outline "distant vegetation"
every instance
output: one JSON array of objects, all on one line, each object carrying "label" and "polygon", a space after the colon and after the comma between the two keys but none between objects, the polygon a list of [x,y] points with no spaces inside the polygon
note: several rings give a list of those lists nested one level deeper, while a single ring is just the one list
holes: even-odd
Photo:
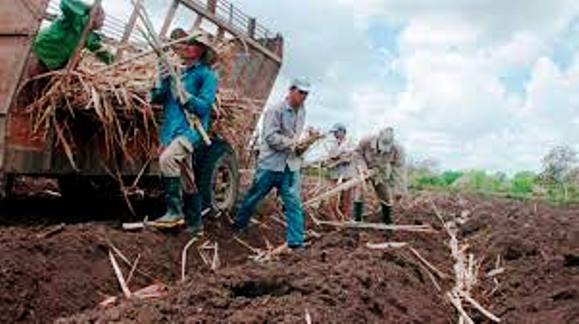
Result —
[{"label": "distant vegetation", "polygon": [[539,173],[528,171],[524,171],[508,176],[502,172],[492,173],[482,170],[454,171],[435,171],[435,162],[427,161],[410,165],[408,174],[410,189],[419,190],[439,190],[443,191],[479,193],[518,199],[543,199],[558,204],[579,203],[579,170],[577,152],[567,146],[557,146],[550,150],[542,160],[543,170]]}]

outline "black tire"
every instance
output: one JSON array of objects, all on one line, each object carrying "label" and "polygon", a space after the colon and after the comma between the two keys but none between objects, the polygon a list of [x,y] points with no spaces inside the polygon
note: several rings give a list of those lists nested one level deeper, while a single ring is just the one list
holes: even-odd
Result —
[{"label": "black tire", "polygon": [[225,140],[218,138],[213,138],[211,146],[201,148],[195,159],[195,169],[197,180],[196,182],[203,201],[203,209],[210,208],[214,214],[219,211],[229,213],[233,210],[236,202],[239,190],[239,164],[234,149]]},{"label": "black tire", "polygon": [[11,194],[14,183],[14,175],[12,175],[0,174],[0,200],[9,198]]}]

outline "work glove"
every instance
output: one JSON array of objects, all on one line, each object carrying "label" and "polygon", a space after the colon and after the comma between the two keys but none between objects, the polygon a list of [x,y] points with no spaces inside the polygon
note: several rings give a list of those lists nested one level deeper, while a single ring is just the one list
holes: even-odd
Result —
[{"label": "work glove", "polygon": [[361,163],[361,164],[357,166],[358,172],[360,176],[360,177],[364,178],[368,178],[369,175],[371,171],[365,163]]},{"label": "work glove", "polygon": [[184,106],[188,103],[192,96],[192,95],[188,93],[185,89],[182,89],[182,97],[180,94],[178,97],[179,103],[183,106]]},{"label": "work glove", "polygon": [[290,151],[295,152],[296,152],[297,149],[300,143],[299,139],[295,136],[289,139],[289,143]]},{"label": "work glove", "polygon": [[170,68],[170,67],[167,61],[163,60],[158,60],[157,63],[157,67],[158,73],[159,83],[161,83],[165,80],[171,77]]}]

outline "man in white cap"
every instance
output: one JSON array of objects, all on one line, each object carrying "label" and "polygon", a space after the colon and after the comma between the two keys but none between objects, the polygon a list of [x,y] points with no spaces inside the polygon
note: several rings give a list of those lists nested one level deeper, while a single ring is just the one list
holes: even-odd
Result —
[{"label": "man in white cap", "polygon": [[301,154],[302,150],[300,137],[304,131],[305,121],[305,112],[304,103],[310,91],[310,83],[303,79],[295,79],[291,84],[287,95],[282,101],[265,110],[261,127],[257,165],[252,185],[246,194],[234,220],[234,228],[237,233],[247,227],[257,205],[273,188],[277,188],[284,205],[284,211],[287,221],[286,237],[288,246],[293,249],[302,248],[304,241],[304,214],[300,192],[300,171],[302,160]]},{"label": "man in white cap", "polygon": [[[349,180],[354,177],[356,173],[352,163],[352,157],[355,147],[352,142],[348,140],[346,126],[340,123],[335,123],[329,132],[333,134],[333,136],[326,147],[328,158],[326,165],[329,172],[330,179],[336,184]],[[352,205],[353,196],[352,195],[354,188],[352,188],[342,192],[338,199],[333,204],[332,208],[339,211],[343,216],[348,217],[353,214]]]},{"label": "man in white cap", "polygon": [[[395,142],[394,137],[394,131],[392,127],[386,127],[380,131],[379,136],[368,137],[360,141],[356,150],[357,164],[365,170],[374,170],[376,174],[371,181],[381,205],[382,217],[382,221],[386,224],[392,224],[392,209],[394,202],[399,200],[406,191],[406,185],[404,165],[405,161],[404,151],[401,145]],[[359,196],[354,207],[356,214],[363,214],[363,203]]]}]

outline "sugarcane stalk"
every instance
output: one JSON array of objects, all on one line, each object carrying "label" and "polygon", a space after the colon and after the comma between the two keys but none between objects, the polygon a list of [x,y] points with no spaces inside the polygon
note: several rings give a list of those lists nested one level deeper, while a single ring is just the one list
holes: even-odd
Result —
[{"label": "sugarcane stalk", "polygon": [[102,0],[96,0],[91,8],[89,15],[89,20],[85,26],[79,42],[73,54],[68,63],[66,70],[67,76],[79,63],[82,50],[85,46],[86,41],[91,31],[91,26],[93,22],[93,15],[95,11],[101,4]]},{"label": "sugarcane stalk", "polygon": [[[181,80],[175,68],[170,63],[166,53],[163,50],[162,44],[157,34],[156,33],[145,8],[140,2],[136,4],[135,0],[131,0],[137,11],[139,17],[144,24],[150,37],[147,40],[158,56],[168,68],[172,78],[175,80],[176,94],[182,104],[188,101],[188,94],[182,85]],[[206,145],[211,145],[211,141],[203,126],[196,115],[189,113],[184,107],[183,109],[191,126],[198,131]]]}]

